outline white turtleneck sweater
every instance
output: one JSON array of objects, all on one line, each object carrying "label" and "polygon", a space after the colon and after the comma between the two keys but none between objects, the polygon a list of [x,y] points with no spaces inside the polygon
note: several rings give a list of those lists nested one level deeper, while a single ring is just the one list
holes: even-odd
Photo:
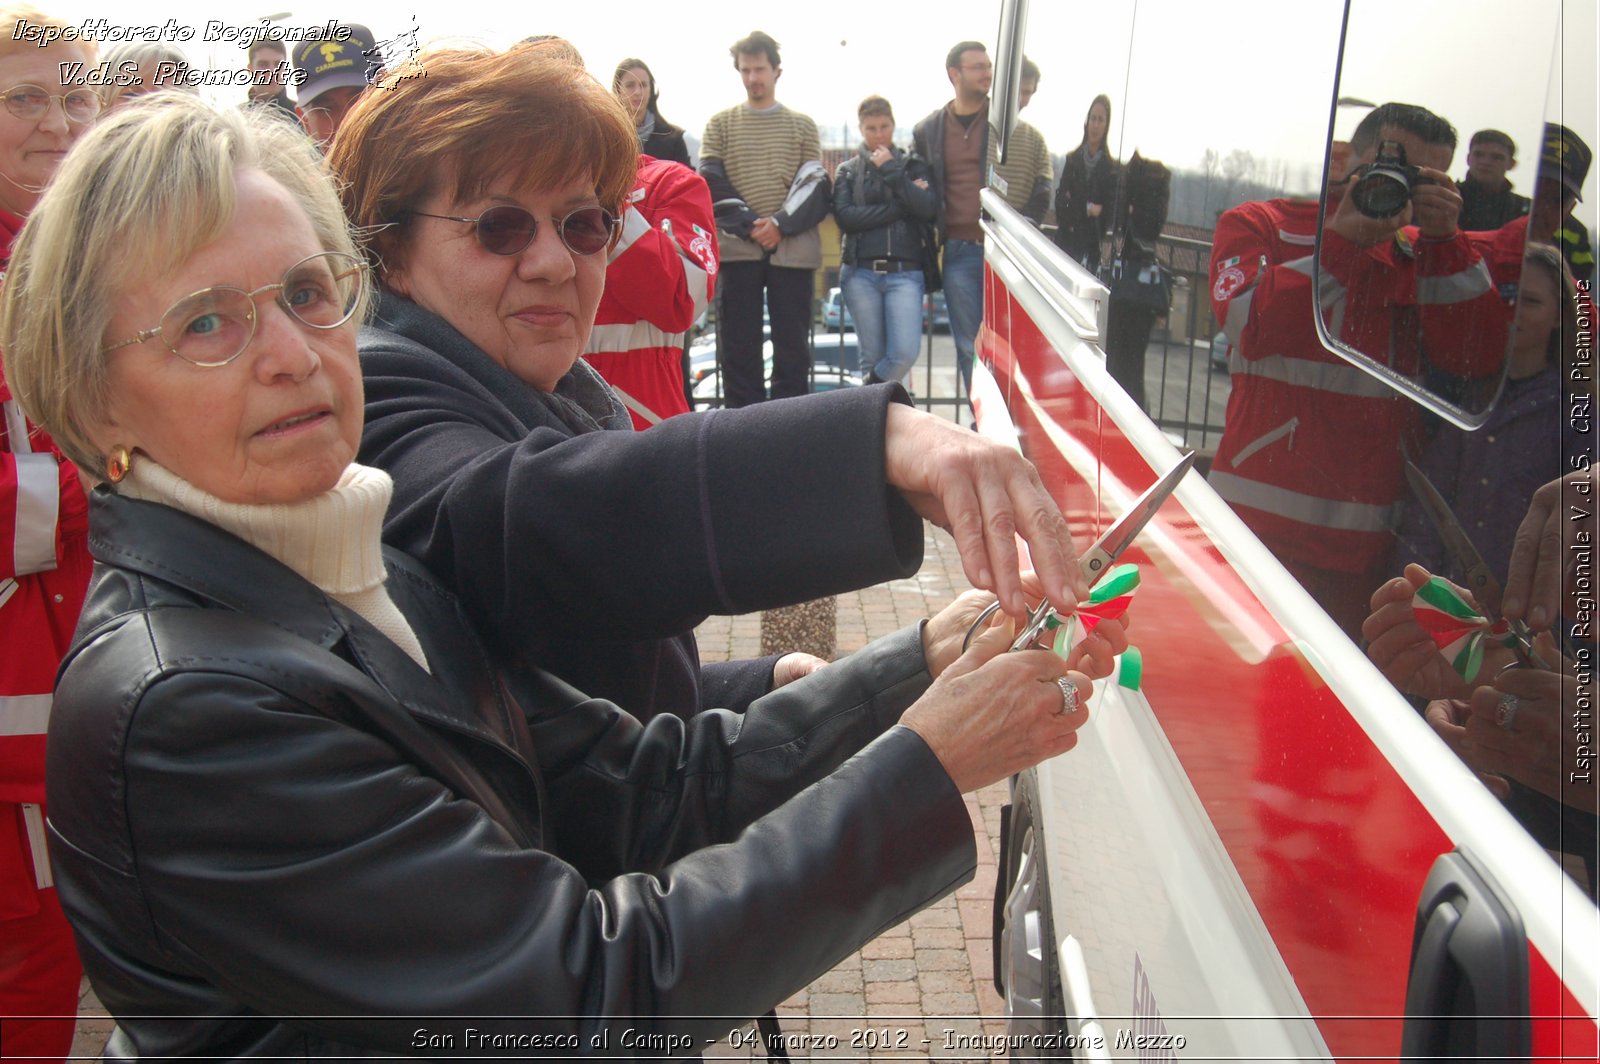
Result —
[{"label": "white turtleneck sweater", "polygon": [[392,480],[382,470],[351,463],[332,490],[295,504],[255,504],[227,503],[186,481],[141,453],[130,465],[129,473],[115,489],[127,497],[164,504],[211,523],[262,550],[362,617],[427,670],[427,661],[413,630],[387,594],[381,547],[382,524],[392,493]]}]

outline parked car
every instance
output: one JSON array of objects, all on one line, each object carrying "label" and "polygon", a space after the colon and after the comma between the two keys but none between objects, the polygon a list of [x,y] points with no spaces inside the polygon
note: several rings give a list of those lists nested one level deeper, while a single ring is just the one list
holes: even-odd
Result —
[{"label": "parked car", "polygon": [[691,384],[696,383],[717,369],[717,334],[713,331],[704,334],[692,343],[688,349],[690,378]]},{"label": "parked car", "polygon": [[925,321],[931,321],[932,331],[941,332],[950,332],[949,312],[943,290],[937,292],[924,294],[923,307]]},{"label": "parked car", "polygon": [[820,304],[819,321],[829,329],[854,328],[854,321],[842,296],[840,287],[832,287]]},{"label": "parked car", "polygon": [[[692,342],[689,348],[690,371],[691,383],[697,382],[717,368],[717,332],[711,329]],[[763,320],[763,341],[769,341],[771,333],[770,322]]]},{"label": "parked car", "polygon": [[1231,343],[1225,331],[1218,331],[1210,342],[1209,358],[1212,369],[1222,372],[1228,372],[1228,357],[1231,350]]},{"label": "parked car", "polygon": [[812,336],[813,360],[817,365],[828,365],[842,368],[852,373],[860,372],[860,349],[857,334],[853,332],[818,331]]}]

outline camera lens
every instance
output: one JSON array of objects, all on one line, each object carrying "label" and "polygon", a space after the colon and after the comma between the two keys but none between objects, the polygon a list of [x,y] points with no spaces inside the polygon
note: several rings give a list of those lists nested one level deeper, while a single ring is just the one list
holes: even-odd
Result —
[{"label": "camera lens", "polygon": [[1380,219],[1392,217],[1404,209],[1410,197],[1410,188],[1402,173],[1396,173],[1387,169],[1374,169],[1362,177],[1351,190],[1351,195],[1358,210],[1368,217]]}]

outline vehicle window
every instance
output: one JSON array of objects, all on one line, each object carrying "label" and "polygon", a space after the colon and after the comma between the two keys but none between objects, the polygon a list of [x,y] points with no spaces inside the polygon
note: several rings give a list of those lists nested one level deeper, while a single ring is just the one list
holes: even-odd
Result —
[{"label": "vehicle window", "polygon": [[[1593,64],[1565,64],[1587,86],[1516,77],[1517,70],[1545,68],[1559,35],[1593,41],[1595,11],[1548,1],[1518,6],[1515,19],[1473,3],[1452,11],[1450,46],[1418,64],[1416,42],[1432,32],[1434,11],[1361,0],[1350,5],[1328,152],[1332,163],[1313,274],[1321,339],[1376,385],[1369,403],[1395,407],[1394,425],[1374,447],[1363,447],[1368,481],[1393,483],[1395,548],[1388,576],[1415,565],[1452,583],[1430,587],[1434,619],[1455,611],[1496,622],[1516,530],[1540,486],[1557,479],[1585,454],[1592,460],[1594,376],[1580,322],[1593,261],[1574,256],[1559,234],[1592,226],[1592,207],[1569,215],[1584,180],[1595,127]],[[1465,730],[1491,706],[1507,743],[1531,744],[1536,717],[1567,717],[1561,706],[1578,695],[1554,686],[1543,699],[1505,695],[1495,670],[1570,663],[1578,648],[1563,638],[1538,648],[1500,645],[1518,633],[1484,634],[1471,622],[1441,622],[1463,628],[1459,639],[1439,639],[1455,663],[1436,677],[1397,676],[1441,737],[1461,754],[1531,833],[1594,892],[1594,808],[1565,803],[1566,733],[1551,726],[1540,749],[1518,749],[1522,767],[1493,771]],[[1462,683],[1452,672],[1473,677],[1451,696],[1441,688]],[[1567,851],[1587,849],[1587,867]]]},{"label": "vehicle window", "polygon": [[[1166,433],[1210,456],[1209,483],[1358,646],[1374,592],[1415,564],[1466,588],[1472,576],[1431,521],[1405,475],[1409,458],[1435,486],[1494,580],[1504,583],[1513,537],[1535,491],[1593,449],[1593,427],[1592,310],[1579,297],[1593,281],[1592,234],[1598,193],[1592,168],[1540,171],[1559,126],[1584,142],[1564,157],[1587,157],[1595,139],[1594,7],[1543,0],[1516,9],[1477,0],[1445,5],[1356,0],[1328,0],[1294,5],[1294,44],[1285,44],[1282,4],[1241,0],[1219,11],[1179,0],[1102,4],[1090,30],[1075,5],[1030,4],[1025,42],[1039,76],[1019,79],[1025,99],[1008,149],[1025,145],[1029,126],[1047,143],[1057,184],[1040,224],[1057,249],[1108,287],[1108,316],[1099,344],[1112,375]],[[1563,836],[1594,841],[1594,811],[1564,806],[1554,758],[1540,776],[1484,772],[1488,786],[1592,894],[1595,870],[1560,849]],[[1445,742],[1459,749],[1467,710],[1414,677],[1402,684]],[[1499,174],[1472,153],[1474,134],[1512,143]],[[1456,691],[1484,690],[1492,672]],[[1022,211],[1014,180],[1006,198]],[[1463,608],[1492,609],[1470,597]]]},{"label": "vehicle window", "polygon": [[1530,197],[1535,186],[1543,134],[1545,83],[1511,76],[1522,64],[1507,59],[1515,55],[1542,62],[1555,39],[1558,6],[1551,0],[1520,7],[1517,18],[1452,16],[1452,45],[1418,64],[1415,42],[1428,32],[1434,12],[1364,0],[1350,5],[1328,152],[1332,170],[1315,264],[1322,339],[1356,365],[1461,427],[1475,427],[1487,421],[1505,382]]}]

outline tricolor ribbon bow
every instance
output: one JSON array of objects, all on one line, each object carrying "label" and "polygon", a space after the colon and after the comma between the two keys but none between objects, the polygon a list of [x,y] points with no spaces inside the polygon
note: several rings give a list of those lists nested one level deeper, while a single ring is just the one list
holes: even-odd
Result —
[{"label": "tricolor ribbon bow", "polygon": [[[1126,563],[1113,567],[1093,588],[1088,600],[1079,604],[1075,615],[1057,624],[1053,651],[1064,658],[1081,637],[1087,637],[1102,621],[1120,618],[1127,612],[1133,595],[1140,583],[1138,564]],[[1123,655],[1119,669],[1118,684],[1137,691],[1142,675],[1142,658],[1137,648],[1130,646]]]},{"label": "tricolor ribbon bow", "polygon": [[1505,619],[1491,624],[1486,616],[1479,614],[1452,584],[1440,577],[1433,577],[1414,593],[1412,607],[1417,621],[1430,636],[1456,672],[1469,682],[1475,679],[1481,667],[1486,643],[1496,643],[1509,647],[1516,644]]}]

